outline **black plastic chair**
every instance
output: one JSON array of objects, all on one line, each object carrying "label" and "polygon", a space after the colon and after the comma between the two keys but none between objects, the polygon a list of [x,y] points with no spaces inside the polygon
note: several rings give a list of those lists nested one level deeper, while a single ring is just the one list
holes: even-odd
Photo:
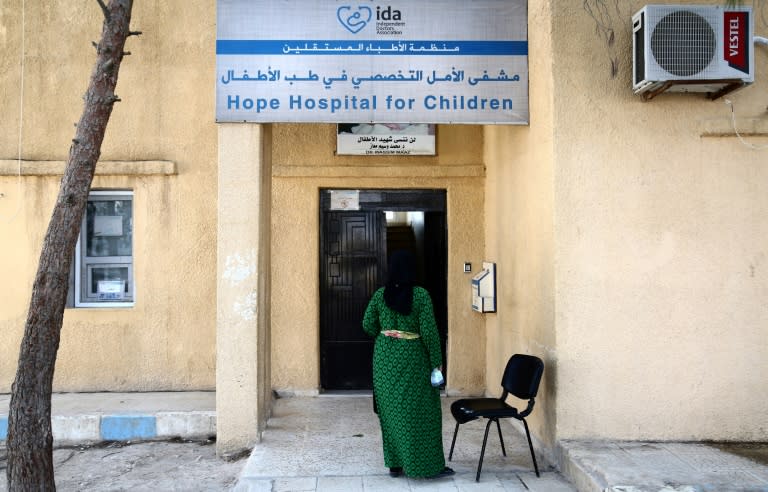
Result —
[{"label": "black plastic chair", "polygon": [[[474,398],[457,400],[451,406],[451,413],[457,421],[448,461],[451,461],[458,431],[461,424],[481,418],[488,418],[477,471],[476,482],[480,477],[486,444],[491,423],[495,422],[497,427],[501,444],[503,455],[506,456],[506,452],[500,426],[499,419],[506,418],[514,418],[521,421],[524,425],[536,475],[540,476],[528,426],[525,418],[532,412],[544,368],[542,360],[535,356],[520,354],[515,354],[509,360],[506,366],[501,383],[503,392],[500,398]],[[522,400],[528,400],[527,407],[521,412],[506,403],[509,393]]]}]

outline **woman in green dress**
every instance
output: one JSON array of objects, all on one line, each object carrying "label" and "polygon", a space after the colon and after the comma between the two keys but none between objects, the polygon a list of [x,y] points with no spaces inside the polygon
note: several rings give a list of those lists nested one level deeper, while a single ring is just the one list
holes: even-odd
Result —
[{"label": "woman in green dress", "polygon": [[373,378],[374,394],[381,426],[385,466],[390,467],[390,475],[428,478],[446,476],[454,473],[445,463],[442,439],[442,415],[438,389],[430,384],[430,373],[435,368],[443,368],[439,337],[430,296],[425,289],[415,286],[414,259],[408,251],[400,250],[393,253],[390,259],[386,285],[375,292],[367,307],[363,321],[363,330],[375,339],[373,359]]}]

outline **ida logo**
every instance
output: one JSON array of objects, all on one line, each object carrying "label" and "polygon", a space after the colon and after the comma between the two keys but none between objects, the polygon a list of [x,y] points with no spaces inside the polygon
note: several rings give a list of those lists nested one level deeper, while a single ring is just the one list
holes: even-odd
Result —
[{"label": "ida logo", "polygon": [[406,24],[403,20],[403,15],[401,11],[392,7],[391,5],[383,7],[379,6],[376,7],[376,34],[382,36],[399,36],[403,35],[404,29]]},{"label": "ida logo", "polygon": [[337,9],[337,18],[341,25],[354,34],[358,33],[369,23],[373,16],[372,8],[363,5],[355,8],[348,6],[342,6]]},{"label": "ida logo", "polygon": [[725,41],[724,46],[724,56],[730,67],[749,74],[749,17],[747,12],[733,11],[728,11],[724,13],[724,37]]},{"label": "ida logo", "polygon": [[378,6],[376,8],[376,17],[377,21],[398,21],[402,20],[402,15],[400,10],[394,9],[390,6],[388,6],[384,9]]},{"label": "ida logo", "polygon": [[[374,12],[370,7],[363,5],[355,6],[346,5],[337,8],[337,18],[340,24],[349,31],[356,35],[362,30],[373,20]],[[375,12],[375,19],[379,27],[388,25],[402,20],[402,12],[390,6],[382,7],[376,5]],[[394,34],[390,32],[378,32],[378,34]]]}]

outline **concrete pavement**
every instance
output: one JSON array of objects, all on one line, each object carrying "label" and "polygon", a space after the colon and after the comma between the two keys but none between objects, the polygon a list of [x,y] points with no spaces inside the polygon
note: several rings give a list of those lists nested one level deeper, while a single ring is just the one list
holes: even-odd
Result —
[{"label": "concrete pavement", "polygon": [[[541,478],[535,476],[524,435],[516,421],[503,426],[508,457],[502,457],[496,433],[490,433],[480,484],[474,480],[484,426],[484,422],[472,422],[461,426],[452,463],[447,463],[458,472],[452,477],[436,480],[419,480],[389,477],[382,463],[378,425],[369,396],[333,396],[279,398],[275,401],[274,410],[261,443],[255,447],[240,474],[235,490],[240,491],[464,491],[503,491],[716,492],[768,492],[768,466],[701,443],[647,442],[565,441],[550,456],[537,449]],[[56,394],[53,398],[54,437],[56,446],[117,440],[203,439],[215,434],[215,392],[178,392],[174,393],[128,393]],[[443,399],[444,421],[444,444],[447,455],[454,424],[449,412],[450,399]],[[6,436],[9,395],[0,395],[0,442]]]},{"label": "concrete pavement", "polygon": [[[521,492],[525,491],[568,492],[577,490],[539,456],[541,478],[536,477],[525,437],[510,426],[503,429],[508,457],[503,457],[495,431],[489,438],[480,483],[474,481],[485,425],[482,421],[461,425],[452,462],[446,463],[456,471],[455,476],[432,480],[390,477],[383,463],[378,417],[372,412],[371,397],[339,396],[312,398],[285,398],[277,400],[262,441],[252,452],[234,489],[238,492],[299,491],[344,492],[369,491],[446,491]],[[443,435],[446,458],[449,450],[455,423],[448,410],[451,400],[443,399]]]},{"label": "concrete pavement", "polygon": [[668,492],[768,492],[768,466],[740,456],[722,451],[711,445],[696,443],[666,442],[617,442],[595,441],[568,441],[560,443],[558,462],[561,470],[580,491],[643,492],[659,491]]}]

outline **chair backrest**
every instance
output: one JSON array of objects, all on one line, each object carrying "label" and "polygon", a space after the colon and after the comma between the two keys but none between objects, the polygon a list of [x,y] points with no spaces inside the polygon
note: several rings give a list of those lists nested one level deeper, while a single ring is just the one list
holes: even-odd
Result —
[{"label": "chair backrest", "polygon": [[532,355],[516,354],[509,359],[504,372],[502,380],[502,385],[504,391],[524,400],[534,398],[537,394],[539,386],[543,373],[544,365],[541,359]]}]

